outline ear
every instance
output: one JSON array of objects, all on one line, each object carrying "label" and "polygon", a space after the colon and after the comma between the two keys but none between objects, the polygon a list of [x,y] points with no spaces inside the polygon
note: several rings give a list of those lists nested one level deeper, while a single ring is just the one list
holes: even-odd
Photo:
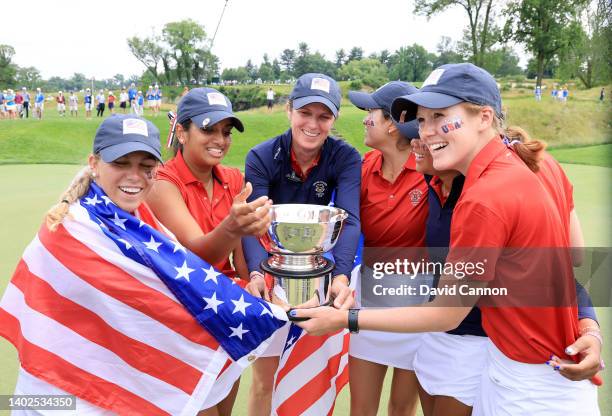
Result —
[{"label": "ear", "polygon": [[92,173],[97,175],[97,171],[100,163],[100,158],[94,155],[95,154],[90,154],[88,158],[88,165]]},{"label": "ear", "polygon": [[485,130],[489,129],[493,127],[494,120],[495,118],[495,114],[494,110],[490,107],[489,106],[485,106],[481,111],[480,116],[480,121],[479,130]]},{"label": "ear", "polygon": [[177,123],[176,126],[176,133],[175,131],[176,138],[179,142],[179,143],[183,144],[187,141],[188,137],[187,131],[186,131],[180,123]]}]

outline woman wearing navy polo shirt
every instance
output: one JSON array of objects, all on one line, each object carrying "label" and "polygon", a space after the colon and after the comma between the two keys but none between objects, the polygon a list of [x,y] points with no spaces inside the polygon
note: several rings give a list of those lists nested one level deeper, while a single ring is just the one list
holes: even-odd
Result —
[{"label": "woman wearing navy polo shirt", "polygon": [[[501,125],[501,100],[495,80],[485,71],[470,64],[451,64],[440,67],[429,76],[419,93],[397,99],[392,108],[394,118],[399,119],[403,112],[407,120],[418,119],[421,137],[432,153],[435,168],[441,170],[457,170],[466,177],[461,198],[454,209],[450,237],[450,253],[445,262],[455,266],[461,261],[476,262],[485,255],[489,264],[477,279],[472,280],[471,288],[480,292],[491,284],[498,288],[514,283],[509,290],[526,288],[516,285],[516,278],[529,282],[529,290],[553,287],[563,294],[573,293],[574,285],[569,254],[564,250],[569,244],[561,216],[550,194],[534,174],[514,152],[499,140]],[[596,387],[588,380],[570,381],[545,365],[553,355],[565,359],[572,359],[573,352],[566,346],[573,345],[580,335],[577,308],[572,304],[557,306],[518,306],[495,307],[493,295],[480,296],[483,327],[491,340],[487,344],[487,366],[481,378],[481,390],[474,404],[474,415],[599,415]],[[299,324],[313,334],[325,333],[343,327],[411,332],[452,330],[467,316],[471,308],[451,295],[438,295],[430,307],[398,309],[395,314],[373,310],[341,312],[328,307],[295,311],[294,316],[312,318]],[[547,256],[540,256],[534,269],[533,250],[542,247],[558,247]],[[455,287],[462,284],[451,275],[443,275],[441,282]],[[581,334],[602,340],[598,331],[588,330]],[[555,273],[537,273],[545,267]],[[480,248],[480,250],[460,250],[463,248]],[[492,249],[484,255],[481,248]]]},{"label": "woman wearing navy polo shirt", "polygon": [[[301,76],[291,92],[287,110],[290,127],[287,131],[256,146],[247,154],[244,178],[254,186],[249,201],[265,195],[272,199],[275,204],[300,203],[328,205],[335,193],[335,205],[347,211],[348,217],[338,241],[332,252],[336,264],[331,287],[332,294],[335,298],[334,306],[347,310],[354,302],[348,285],[360,234],[359,213],[359,203],[361,160],[359,153],[345,141],[328,136],[340,109],[341,91],[336,81],[326,75],[310,73]],[[275,341],[267,353],[269,357],[258,359],[253,365],[253,380],[249,400],[249,415],[269,415],[274,375],[285,340],[281,331],[277,331]],[[253,294],[266,292],[264,278],[258,265],[269,256],[255,238],[247,237],[243,239],[243,247],[251,278],[249,288]]]}]

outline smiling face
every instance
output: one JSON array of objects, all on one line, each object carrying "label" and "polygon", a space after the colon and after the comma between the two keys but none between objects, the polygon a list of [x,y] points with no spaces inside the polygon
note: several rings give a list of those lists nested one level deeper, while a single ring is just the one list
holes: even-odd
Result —
[{"label": "smiling face", "polygon": [[422,139],[412,139],[410,145],[411,143],[411,149],[415,156],[415,160],[416,170],[421,173],[431,175],[437,175],[437,171],[434,169],[432,156],[428,148],[425,144]]},{"label": "smiling face", "polygon": [[199,128],[193,123],[190,124],[188,131],[184,130],[181,125],[177,125],[177,132],[180,142],[183,146],[182,154],[189,166],[198,169],[204,169],[219,164],[227,153],[231,145],[232,137],[231,138],[232,123],[230,119],[224,119],[213,125],[206,128]]},{"label": "smiling face", "polygon": [[134,212],[145,199],[154,181],[154,173],[158,163],[154,156],[146,152],[138,151],[133,152],[121,157],[110,163],[106,163],[100,158],[93,155],[89,156],[89,164],[92,170],[95,174],[95,181],[113,202],[122,209],[128,212]]},{"label": "smiling face", "polygon": [[419,106],[417,113],[420,137],[428,147],[433,159],[433,165],[436,170],[458,170],[465,174],[469,165],[477,153],[484,145],[482,138],[483,132],[491,130],[492,114],[491,108],[485,107],[477,114],[467,111],[464,102],[447,108],[439,109],[430,109]]},{"label": "smiling face", "polygon": [[319,103],[312,103],[297,109],[292,109],[288,110],[288,117],[291,125],[292,137],[292,146],[296,151],[313,152],[321,148],[329,133],[335,120],[334,116],[326,105]]},{"label": "smiling face", "polygon": [[364,144],[369,147],[380,150],[384,145],[390,143],[389,136],[389,129],[392,124],[390,118],[385,118],[383,111],[380,109],[369,109],[366,117],[364,118],[363,123],[365,127],[365,135]]}]

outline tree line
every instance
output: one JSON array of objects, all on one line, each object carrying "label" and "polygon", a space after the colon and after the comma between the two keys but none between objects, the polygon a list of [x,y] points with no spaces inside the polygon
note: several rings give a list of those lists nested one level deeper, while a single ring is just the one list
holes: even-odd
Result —
[{"label": "tree line", "polygon": [[[467,23],[462,38],[456,41],[446,37],[441,38],[433,54],[417,43],[404,46],[394,51],[382,50],[366,54],[361,47],[355,46],[348,50],[338,49],[330,60],[318,51],[312,51],[308,43],[300,42],[295,49],[286,48],[279,56],[272,58],[266,53],[258,66],[250,59],[242,66],[220,70],[219,58],[211,52],[211,42],[204,27],[192,19],[166,23],[159,33],[146,37],[134,36],[126,40],[130,51],[146,70],[140,75],[127,78],[120,74],[108,79],[94,81],[94,87],[116,88],[130,82],[169,85],[196,85],[223,81],[234,81],[238,83],[288,81],[308,72],[323,72],[342,80],[351,80],[356,88],[362,84],[376,87],[392,79],[421,82],[433,68],[446,63],[472,62],[486,69],[497,77],[521,75],[537,79],[538,85],[545,76],[566,79],[578,78],[586,88],[608,83],[612,80],[612,30],[610,26],[612,3],[608,0],[443,0],[415,0],[414,13],[429,18],[453,8],[463,9]],[[0,45],[0,86],[39,85],[52,89],[81,89],[93,82],[77,72],[69,80],[58,77],[42,80],[39,71],[33,67],[22,68],[11,62],[15,51],[10,45]],[[531,56],[525,70],[519,67],[519,58],[511,44],[524,48]]]}]

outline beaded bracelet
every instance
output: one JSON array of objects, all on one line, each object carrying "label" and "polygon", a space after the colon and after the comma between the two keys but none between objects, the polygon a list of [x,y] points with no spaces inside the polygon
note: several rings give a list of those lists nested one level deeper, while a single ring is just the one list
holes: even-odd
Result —
[{"label": "beaded bracelet", "polygon": [[601,331],[600,327],[596,326],[587,326],[585,327],[580,329],[580,331],[579,331],[581,335],[585,333],[585,332],[592,331],[601,332]]},{"label": "beaded bracelet", "polygon": [[603,346],[603,338],[600,331],[590,331],[583,333],[582,336],[589,335],[595,337],[599,341],[601,346]]}]

